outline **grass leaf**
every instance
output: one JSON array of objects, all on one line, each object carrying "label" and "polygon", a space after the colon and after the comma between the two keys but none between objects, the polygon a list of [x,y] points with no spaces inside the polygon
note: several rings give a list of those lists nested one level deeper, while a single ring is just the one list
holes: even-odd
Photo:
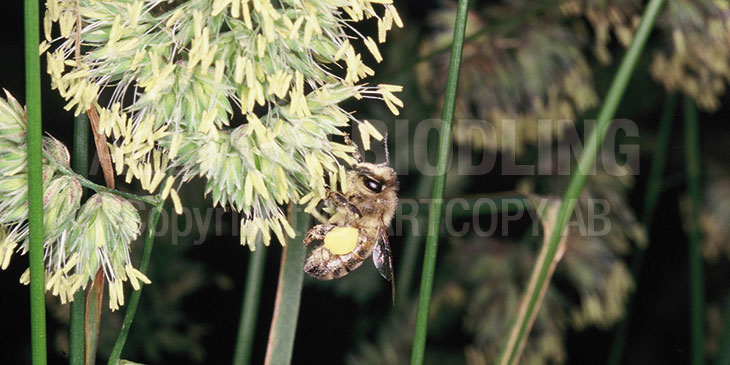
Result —
[{"label": "grass leaf", "polygon": [[291,363],[301,298],[303,275],[303,267],[306,256],[306,247],[302,242],[304,235],[309,228],[311,221],[311,217],[303,211],[303,207],[292,205],[289,211],[289,220],[296,233],[296,237],[288,242],[283,250],[273,318],[270,330],[265,360],[265,364],[287,364]]}]

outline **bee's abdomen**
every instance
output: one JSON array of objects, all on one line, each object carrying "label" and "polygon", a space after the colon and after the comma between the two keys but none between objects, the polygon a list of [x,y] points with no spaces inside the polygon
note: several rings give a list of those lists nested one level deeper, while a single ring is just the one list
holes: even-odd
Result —
[{"label": "bee's abdomen", "polygon": [[304,272],[315,278],[322,280],[330,280],[342,277],[346,275],[351,271],[359,267],[362,263],[372,252],[372,247],[369,248],[365,245],[358,244],[352,252],[344,255],[338,255],[334,254],[323,245],[315,248],[307,258],[304,267]]}]

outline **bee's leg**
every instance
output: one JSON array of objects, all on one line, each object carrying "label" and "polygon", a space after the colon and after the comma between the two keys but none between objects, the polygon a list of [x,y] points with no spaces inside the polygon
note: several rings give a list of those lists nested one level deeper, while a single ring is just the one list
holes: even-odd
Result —
[{"label": "bee's leg", "polygon": [[339,206],[342,206],[347,208],[354,214],[358,217],[363,217],[360,211],[357,207],[350,203],[344,195],[340,193],[335,191],[329,190],[327,194],[327,199],[332,202]]},{"label": "bee's leg", "polygon": [[354,148],[354,152],[352,153],[353,159],[354,157],[357,163],[362,163],[363,161],[361,156],[359,152],[358,146],[351,140],[349,134],[345,134],[344,139],[346,144],[353,147]]},{"label": "bee's leg", "polygon": [[320,224],[311,228],[306,234],[303,242],[307,245],[314,241],[323,240],[324,238],[335,226],[330,224]]}]

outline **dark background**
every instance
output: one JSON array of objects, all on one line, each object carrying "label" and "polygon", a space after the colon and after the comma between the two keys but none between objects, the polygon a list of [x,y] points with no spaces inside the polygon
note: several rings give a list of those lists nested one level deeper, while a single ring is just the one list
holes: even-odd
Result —
[{"label": "dark background", "polygon": [[[678,202],[685,189],[683,175],[683,144],[681,124],[675,122],[665,175],[675,178],[661,195],[650,237],[651,244],[643,267],[626,349],[626,363],[646,364],[687,363],[689,359],[688,331],[687,241],[680,218]],[[240,246],[237,237],[231,237],[228,225],[220,236],[209,235],[204,244],[192,245],[197,234],[175,246],[161,239],[156,244],[152,264],[162,271],[167,263],[160,253],[182,250],[175,254],[197,263],[206,276],[199,288],[180,303],[184,322],[198,324],[202,329],[201,344],[205,351],[205,363],[228,363],[232,357],[248,257],[248,249]],[[294,363],[341,363],[347,353],[355,349],[357,338],[373,338],[378,326],[390,308],[389,290],[386,282],[378,282],[380,292],[366,305],[335,293],[326,286],[314,285],[307,279],[304,289],[294,357]],[[27,257],[15,255],[8,270],[0,273],[0,357],[3,363],[29,363],[29,336],[28,287],[18,284],[18,279],[27,265]],[[9,1],[0,14],[0,47],[3,56],[0,86],[24,103],[22,1]],[[642,137],[653,135],[657,128],[663,91],[662,87],[648,80],[645,69],[638,69],[616,117],[632,119],[638,123]],[[272,244],[268,252],[256,342],[254,346],[254,364],[263,361],[273,305],[281,251],[280,245]],[[613,332],[589,329],[578,333],[570,332],[567,343],[570,364],[599,363],[607,357]],[[55,91],[51,91],[43,68],[43,130],[70,145],[73,114],[62,109],[64,103]],[[720,162],[727,161],[728,109],[724,107],[712,115],[700,114],[703,152]],[[62,339],[66,326],[63,313],[69,309],[57,305],[57,298],[49,296],[48,333],[49,359],[52,364],[66,362]],[[408,26],[419,24],[433,2],[397,1],[397,6]],[[651,153],[642,149],[641,172],[631,196],[631,206],[641,207]],[[509,183],[509,178],[499,180],[498,175],[488,178],[476,177],[474,183],[487,191],[498,190]],[[133,327],[125,354],[136,361],[147,362],[146,358],[129,356],[145,339]],[[184,199],[202,207],[210,203],[199,198],[200,185],[193,184],[182,191]],[[595,70],[601,96],[610,80],[613,68]],[[185,356],[163,353],[158,363],[198,362]],[[707,279],[722,283],[726,273],[723,268],[708,268]],[[143,295],[139,316],[162,315],[149,313],[149,286]],[[401,182],[404,194],[413,194],[412,177],[404,176]],[[708,285],[708,297],[716,297],[725,292],[721,285]],[[396,262],[401,252],[401,237],[392,237]],[[364,270],[375,271],[367,263],[364,268],[349,275],[375,277]],[[460,348],[463,334],[455,333],[453,347]],[[108,322],[109,327],[119,326],[112,317]],[[404,63],[414,55],[402,54]],[[681,108],[677,108],[677,121],[681,121]],[[117,328],[106,328],[113,336]],[[102,175],[98,174],[92,177],[100,181]],[[232,222],[228,214],[223,221]]]}]

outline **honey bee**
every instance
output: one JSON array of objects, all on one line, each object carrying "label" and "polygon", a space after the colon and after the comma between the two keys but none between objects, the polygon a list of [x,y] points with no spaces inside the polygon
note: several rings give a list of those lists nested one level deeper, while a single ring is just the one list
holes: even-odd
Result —
[{"label": "honey bee", "polygon": [[[315,241],[323,241],[320,245],[314,248],[307,258],[303,269],[308,275],[321,280],[330,280],[342,277],[359,267],[372,254],[374,264],[378,271],[386,280],[391,281],[393,299],[395,295],[394,278],[390,245],[386,231],[392,220],[396,209],[398,184],[396,172],[389,166],[386,147],[386,162],[379,164],[364,162],[357,151],[353,155],[356,161],[346,175],[348,190],[345,194],[330,190],[327,194],[326,204],[335,209],[327,224],[320,224],[313,227],[307,232],[303,241],[307,246]],[[345,139],[348,144],[354,145],[346,135]]]}]

